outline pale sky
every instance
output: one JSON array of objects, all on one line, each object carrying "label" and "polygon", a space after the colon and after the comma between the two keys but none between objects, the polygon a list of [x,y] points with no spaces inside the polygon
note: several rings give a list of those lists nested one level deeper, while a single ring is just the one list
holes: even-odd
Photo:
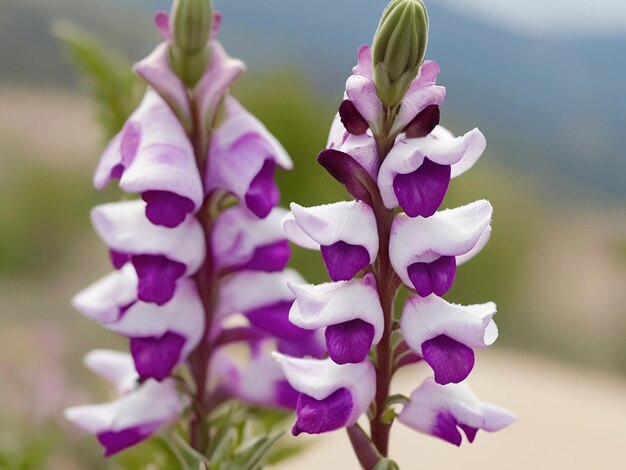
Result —
[{"label": "pale sky", "polygon": [[465,14],[499,27],[517,32],[524,35],[538,37],[597,37],[626,36],[626,0],[431,0],[426,3],[437,3],[459,13]]}]

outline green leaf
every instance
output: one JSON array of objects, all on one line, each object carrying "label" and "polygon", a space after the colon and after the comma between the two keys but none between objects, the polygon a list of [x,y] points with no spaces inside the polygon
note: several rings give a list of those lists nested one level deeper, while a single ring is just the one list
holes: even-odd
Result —
[{"label": "green leaf", "polygon": [[256,470],[262,460],[266,455],[270,449],[280,438],[284,433],[284,432],[271,436],[262,436],[248,442],[245,447],[238,452],[236,456],[236,463],[241,464],[243,469],[248,470]]},{"label": "green leaf", "polygon": [[98,40],[72,23],[65,21],[58,21],[53,24],[53,34],[61,41],[80,74],[86,82],[93,98],[97,105],[97,119],[102,127],[106,140],[112,138],[122,127],[141,99],[145,86],[137,76],[132,73],[130,62],[116,53],[105,49]]}]

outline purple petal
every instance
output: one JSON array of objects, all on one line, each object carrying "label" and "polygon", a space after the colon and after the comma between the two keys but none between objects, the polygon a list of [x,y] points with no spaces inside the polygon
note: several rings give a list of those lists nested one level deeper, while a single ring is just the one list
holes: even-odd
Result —
[{"label": "purple petal", "polygon": [[416,290],[421,297],[426,297],[434,292],[438,296],[444,295],[451,287],[454,281],[456,270],[456,259],[452,256],[443,256],[430,263],[414,263],[408,267],[408,274],[411,281]]},{"label": "purple petal", "polygon": [[115,269],[120,269],[130,260],[130,256],[126,253],[124,253],[109,249],[109,253],[112,264]]},{"label": "purple petal", "polygon": [[469,442],[472,443],[475,439],[478,429],[463,424],[459,424],[459,426],[467,436]]},{"label": "purple petal", "polygon": [[409,217],[418,217],[416,216],[428,217],[432,216],[437,210],[441,206],[449,185],[451,176],[451,166],[447,165],[440,165],[425,158],[423,163],[418,169],[411,173],[396,175],[393,183],[394,191],[400,205],[405,211]]},{"label": "purple petal", "polygon": [[175,333],[168,332],[159,338],[131,338],[130,343],[130,350],[134,360],[136,369],[141,379],[145,380],[151,378],[160,381],[169,376],[178,363],[181,357],[181,353],[186,341],[184,337]]},{"label": "purple petal", "polygon": [[278,203],[280,195],[274,180],[275,165],[275,161],[267,159],[264,163],[260,171],[252,181],[245,197],[246,206],[259,218],[265,218]]},{"label": "purple petal", "polygon": [[111,169],[110,176],[111,179],[120,179],[124,173],[125,167],[121,163],[116,165]]},{"label": "purple petal", "polygon": [[367,357],[370,350],[375,332],[374,326],[360,319],[355,319],[350,321],[334,325],[328,326],[325,332],[326,343],[330,357],[336,364],[358,363],[362,362]]},{"label": "purple petal", "polygon": [[474,366],[475,359],[473,350],[465,345],[452,339],[445,335],[441,335],[424,342],[422,346],[423,359],[431,366],[434,372],[436,382],[441,385],[445,385],[451,383],[459,383],[466,379]]},{"label": "purple petal", "polygon": [[407,125],[403,131],[408,138],[421,138],[426,136],[432,132],[435,127],[440,123],[440,110],[438,105],[429,105],[422,111]]},{"label": "purple petal", "polygon": [[159,429],[161,423],[148,423],[117,431],[108,431],[97,434],[97,437],[100,442],[105,448],[104,456],[108,457],[136,444],[149,437]]},{"label": "purple petal", "polygon": [[285,408],[292,409],[296,409],[297,404],[298,400],[300,394],[285,380],[276,383],[276,400],[277,404]]},{"label": "purple petal", "polygon": [[440,438],[456,446],[460,446],[463,438],[457,428],[457,420],[449,413],[445,412],[441,412],[437,414],[432,431],[432,435]]},{"label": "purple petal", "polygon": [[290,323],[288,317],[291,306],[294,301],[282,301],[271,305],[265,306],[246,312],[246,316],[253,325],[261,330],[266,331],[280,338],[291,340],[297,339],[305,335],[308,331],[295,326]]},{"label": "purple petal", "polygon": [[153,224],[172,228],[176,227],[183,222],[188,214],[193,212],[195,208],[194,202],[187,198],[168,191],[147,191],[142,194],[142,199],[147,203],[146,210],[146,216]]},{"label": "purple petal", "polygon": [[355,135],[360,135],[365,134],[369,127],[367,122],[359,112],[353,102],[349,100],[344,100],[339,107],[339,114],[342,122],[348,133]]},{"label": "purple petal", "polygon": [[132,257],[132,262],[138,275],[138,298],[143,301],[162,305],[168,302],[173,297],[176,286],[176,281],[185,274],[186,268],[184,264],[171,260],[164,256],[160,255],[138,255]]},{"label": "purple petal", "polygon": [[297,437],[300,433],[317,434],[338,429],[347,424],[350,418],[354,404],[351,394],[346,388],[341,388],[323,400],[319,401],[305,394],[301,394],[298,399],[296,410],[297,420],[292,429],[292,434]]},{"label": "purple petal", "polygon": [[333,149],[328,149],[321,152],[318,157],[318,162],[338,181],[343,184],[351,195],[373,207],[373,203],[371,194],[376,190],[376,186],[374,182],[363,166],[360,165],[353,157],[346,153]]},{"label": "purple petal", "polygon": [[290,248],[287,240],[281,240],[277,242],[257,247],[254,252],[252,259],[242,266],[240,269],[249,270],[255,270],[269,272],[278,272],[283,270],[289,261],[290,255]]},{"label": "purple petal", "polygon": [[321,246],[321,250],[329,275],[333,281],[351,280],[358,272],[370,264],[370,259],[369,254],[365,247],[358,245],[351,245],[343,241],[339,241],[329,246]]}]

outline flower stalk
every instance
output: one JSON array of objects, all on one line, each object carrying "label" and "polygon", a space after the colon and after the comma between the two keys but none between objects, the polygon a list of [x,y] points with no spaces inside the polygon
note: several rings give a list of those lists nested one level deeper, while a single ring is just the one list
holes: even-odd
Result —
[{"label": "flower stalk", "polygon": [[[314,361],[275,355],[289,382],[300,394],[293,434],[330,432],[345,426],[358,461],[367,470],[399,467],[389,458],[390,430],[396,420],[412,428],[460,446],[461,429],[472,442],[478,430],[496,431],[510,424],[515,416],[496,406],[479,402],[464,382],[474,366],[474,348],[486,348],[497,338],[494,303],[465,306],[453,305],[442,299],[454,282],[457,267],[477,254],[489,240],[492,209],[488,201],[478,201],[460,208],[440,210],[451,180],[473,166],[486,147],[483,135],[476,129],[457,139],[439,125],[439,108],[445,100],[445,89],[435,83],[440,67],[432,61],[422,61],[426,43],[427,17],[421,0],[393,0],[385,11],[374,40],[374,51],[367,46],[359,48],[357,65],[346,83],[346,96],[331,127],[327,148],[319,154],[318,161],[356,200],[305,208],[292,202],[292,211],[282,222],[288,239],[304,248],[319,250],[332,282],[314,286],[291,285],[296,299],[288,317],[295,325],[312,330],[324,328],[328,359]],[[392,380],[397,369],[417,363],[431,368],[435,377],[425,381],[408,397],[392,395]],[[397,293],[403,285],[410,295],[399,318],[394,311]],[[370,423],[369,437],[355,422],[366,412]]]}]

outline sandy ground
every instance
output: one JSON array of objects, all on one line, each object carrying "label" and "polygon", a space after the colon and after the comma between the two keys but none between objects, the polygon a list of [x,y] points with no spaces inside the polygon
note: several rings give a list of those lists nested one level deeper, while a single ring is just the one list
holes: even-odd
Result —
[{"label": "sandy ground", "polygon": [[[397,422],[393,428],[391,455],[403,469],[426,469],[433,470],[454,468],[491,470],[626,469],[626,455],[623,447],[626,442],[626,380],[619,377],[565,365],[529,355],[494,348],[479,357],[470,381],[475,392],[485,401],[490,401],[506,407],[518,414],[519,422],[496,434],[479,433],[473,445],[465,443],[458,448],[437,439],[416,433]],[[273,468],[282,470],[335,469],[359,469],[344,431],[340,431],[307,440],[312,444],[301,456]],[[397,376],[396,390],[407,393],[419,383],[424,373],[424,366],[405,370]]]}]

